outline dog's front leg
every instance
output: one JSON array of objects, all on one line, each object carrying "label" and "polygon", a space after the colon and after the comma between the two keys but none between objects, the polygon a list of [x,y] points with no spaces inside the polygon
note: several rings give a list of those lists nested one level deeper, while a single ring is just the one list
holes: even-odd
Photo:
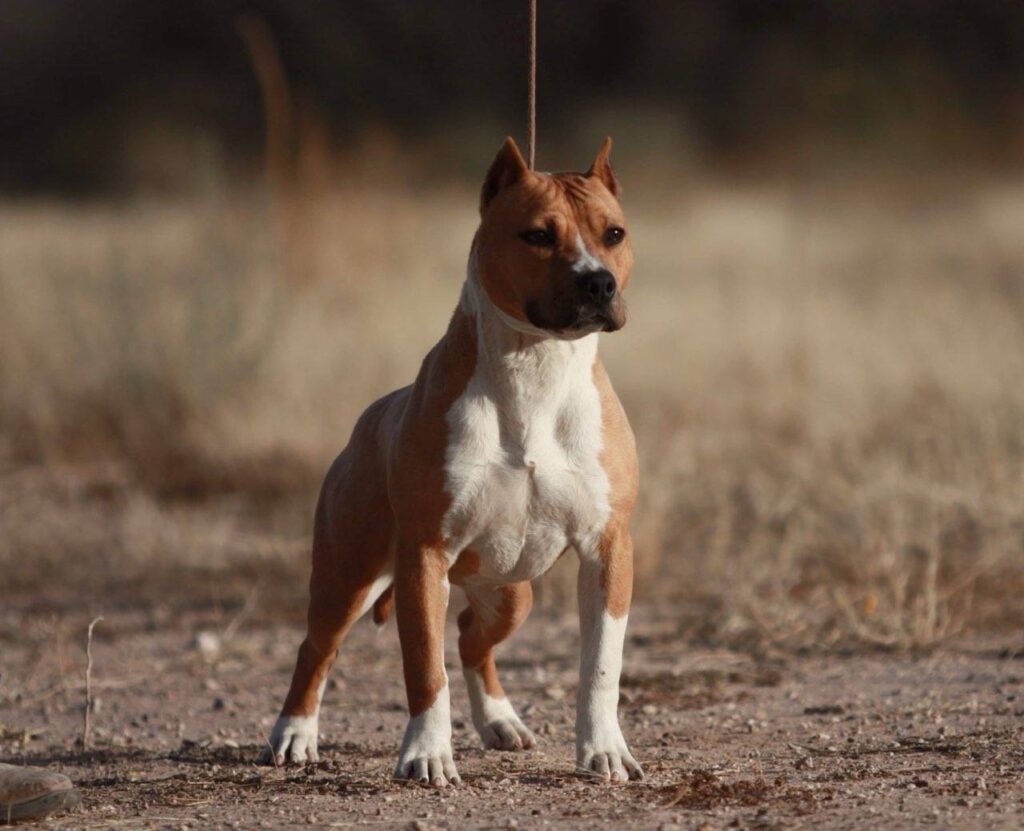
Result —
[{"label": "dog's front leg", "polygon": [[577,767],[580,772],[607,781],[619,782],[643,778],[643,771],[631,754],[620,729],[617,712],[623,647],[632,588],[632,542],[627,531],[607,536],[591,550],[581,550],[578,580],[578,596],[581,630],[580,678],[577,696]]},{"label": "dog's front leg", "polygon": [[394,774],[395,779],[409,779],[442,787],[449,783],[458,784],[459,778],[452,756],[450,704],[448,680],[444,665],[444,629],[449,590],[447,572],[450,565],[444,551],[425,547],[400,547],[396,557],[395,597],[410,718],[402,744]]}]

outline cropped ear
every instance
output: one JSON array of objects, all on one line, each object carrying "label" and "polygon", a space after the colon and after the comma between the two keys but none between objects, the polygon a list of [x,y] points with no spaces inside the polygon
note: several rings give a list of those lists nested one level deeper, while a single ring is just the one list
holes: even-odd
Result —
[{"label": "cropped ear", "polygon": [[522,180],[528,172],[528,167],[512,137],[507,137],[494,160],[486,176],[481,193],[480,208],[481,214],[501,190]]},{"label": "cropped ear", "polygon": [[621,189],[613,171],[609,158],[612,147],[612,137],[606,137],[586,175],[598,178],[617,199],[620,195]]}]

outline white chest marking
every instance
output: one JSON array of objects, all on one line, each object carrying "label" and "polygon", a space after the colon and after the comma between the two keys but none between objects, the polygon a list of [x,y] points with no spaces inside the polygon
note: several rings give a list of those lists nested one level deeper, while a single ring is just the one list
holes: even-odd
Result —
[{"label": "white chest marking", "polygon": [[602,428],[600,398],[592,379],[597,343],[596,333],[571,341],[548,337],[535,338],[505,324],[471,272],[462,293],[463,309],[476,320],[478,344],[477,365],[472,379],[447,414],[449,441],[446,454],[446,489],[453,500],[443,520],[443,531],[450,544],[452,558],[467,548],[480,556],[479,580],[501,583],[533,579],[547,570],[567,546],[590,547],[609,517],[607,477],[600,463]]}]

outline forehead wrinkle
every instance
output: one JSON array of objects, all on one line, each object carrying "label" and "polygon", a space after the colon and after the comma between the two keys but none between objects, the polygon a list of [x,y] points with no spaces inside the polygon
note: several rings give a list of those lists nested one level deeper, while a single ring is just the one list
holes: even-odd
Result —
[{"label": "forehead wrinkle", "polygon": [[580,174],[568,173],[556,174],[552,177],[558,184],[568,200],[575,206],[580,205],[589,199],[592,195],[588,187],[588,181],[586,177]]},{"label": "forehead wrinkle", "polygon": [[552,203],[558,203],[564,200],[564,195],[552,176],[538,175],[528,191],[524,202],[527,209],[533,211],[553,207]]},{"label": "forehead wrinkle", "polygon": [[559,173],[552,176],[558,184],[568,203],[577,227],[599,237],[607,225],[622,221],[615,218],[617,212],[609,205],[606,197],[592,187],[592,180],[583,174],[573,173]]},{"label": "forehead wrinkle", "polygon": [[520,203],[527,212],[534,214],[537,223],[555,227],[560,239],[564,240],[567,248],[575,249],[576,238],[582,238],[589,249],[601,236],[607,225],[621,223],[614,206],[602,192],[593,186],[593,180],[583,174],[572,172],[560,173],[534,173]]}]

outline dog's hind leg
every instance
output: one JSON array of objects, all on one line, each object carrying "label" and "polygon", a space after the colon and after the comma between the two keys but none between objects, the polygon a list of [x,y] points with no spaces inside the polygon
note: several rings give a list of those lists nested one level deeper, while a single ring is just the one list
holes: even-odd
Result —
[{"label": "dog's hind leg", "polygon": [[497,676],[494,655],[496,645],[511,635],[526,618],[532,606],[532,589],[529,581],[503,586],[463,586],[471,605],[459,615],[459,650],[469,694],[473,722],[485,747],[489,749],[514,750],[531,747],[537,742],[532,732],[523,724],[506,696]]},{"label": "dog's hind leg", "polygon": [[343,454],[328,475],[316,514],[307,634],[300,647],[288,695],[261,758],[262,763],[303,763],[318,760],[318,720],[320,704],[329,671],[343,639],[353,623],[368,611],[393,583],[392,514],[383,487],[374,487],[372,480],[353,476],[353,468]]}]

